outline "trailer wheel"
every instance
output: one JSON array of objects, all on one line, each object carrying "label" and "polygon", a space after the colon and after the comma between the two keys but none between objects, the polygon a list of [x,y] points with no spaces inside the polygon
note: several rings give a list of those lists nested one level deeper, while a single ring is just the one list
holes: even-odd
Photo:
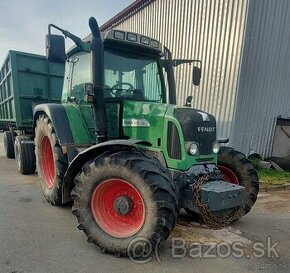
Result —
[{"label": "trailer wheel", "polygon": [[240,215],[242,216],[246,214],[250,211],[252,207],[255,203],[258,195],[259,189],[259,181],[257,173],[252,163],[248,160],[244,154],[229,147],[221,147],[220,151],[218,155],[218,167],[221,172],[224,176],[225,180],[234,184],[237,184],[245,187],[245,201],[244,205],[240,209]]},{"label": "trailer wheel", "polygon": [[[171,176],[161,165],[159,161],[136,151],[121,151],[113,154],[106,153],[87,163],[85,165],[75,180],[76,185],[72,192],[72,196],[74,203],[72,212],[77,218],[79,223],[78,228],[84,231],[88,238],[88,242],[93,243],[100,247],[101,251],[114,254],[117,256],[125,256],[137,254],[136,252],[150,252],[160,242],[166,240],[175,225],[179,211],[178,190],[172,181]],[[133,238],[140,238],[140,244],[138,249],[130,249],[131,243]]]},{"label": "trailer wheel", "polygon": [[27,136],[16,136],[15,141],[15,156],[17,163],[19,172],[24,175],[28,174],[32,174],[35,172],[36,166],[36,161],[35,157],[34,144],[32,143],[26,143],[22,141],[31,141],[31,137]]},{"label": "trailer wheel", "polygon": [[12,132],[8,131],[5,131],[4,134],[4,148],[6,157],[10,159],[14,159],[15,157],[14,145],[13,136]]},{"label": "trailer wheel", "polygon": [[58,141],[53,127],[50,121],[46,115],[41,115],[37,121],[37,124],[35,130],[35,144],[36,164],[41,185],[42,191],[47,201],[53,205],[62,205],[62,181],[68,165],[67,158],[63,153]]}]

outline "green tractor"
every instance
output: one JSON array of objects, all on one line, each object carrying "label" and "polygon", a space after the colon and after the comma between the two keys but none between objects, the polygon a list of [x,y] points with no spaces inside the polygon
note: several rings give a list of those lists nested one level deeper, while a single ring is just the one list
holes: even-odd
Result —
[{"label": "green tractor", "polygon": [[[132,239],[145,237],[152,247],[167,239],[176,224],[180,209],[184,209],[195,219],[200,218],[214,228],[221,228],[249,212],[256,200],[259,187],[257,174],[250,161],[241,153],[231,148],[221,146],[229,140],[216,138],[216,121],[213,116],[203,111],[191,108],[189,98],[185,106],[176,106],[176,90],[174,76],[174,67],[183,63],[198,63],[193,68],[193,84],[198,86],[201,76],[201,62],[192,60],[173,60],[170,51],[154,39],[134,33],[116,30],[110,30],[101,34],[96,20],[90,17],[89,24],[92,34],[83,40],[72,34],[54,25],[49,25],[49,33],[46,39],[48,59],[52,62],[66,63],[65,76],[61,104],[39,104],[34,109],[35,148],[38,173],[43,193],[48,202],[54,205],[60,205],[74,200],[72,211],[79,221],[78,228],[86,234],[88,242],[96,244],[102,251],[120,256],[128,255],[128,247]],[[66,54],[64,36],[74,41],[75,45]],[[57,35],[50,33],[52,28],[59,30],[63,35]]]}]

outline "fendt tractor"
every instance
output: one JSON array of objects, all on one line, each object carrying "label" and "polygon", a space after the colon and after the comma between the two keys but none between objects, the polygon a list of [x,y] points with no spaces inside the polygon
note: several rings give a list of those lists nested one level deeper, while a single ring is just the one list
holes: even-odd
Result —
[{"label": "fendt tractor", "polygon": [[[216,120],[210,113],[191,108],[191,98],[187,99],[185,106],[176,106],[176,89],[174,75],[174,67],[184,64],[192,66],[192,77],[193,85],[199,85],[201,78],[201,62],[197,60],[173,60],[170,50],[155,40],[135,33],[111,29],[101,33],[96,20],[92,17],[88,20],[91,33],[87,38],[81,39],[69,32],[51,24],[46,38],[47,56],[49,62],[65,64],[65,72],[61,103],[51,103],[39,104],[34,107],[33,122],[36,164],[42,190],[47,201],[54,205],[59,205],[73,201],[72,211],[78,221],[78,228],[86,234],[88,242],[96,244],[104,252],[122,256],[129,255],[128,246],[132,240],[138,237],[147,238],[142,247],[149,249],[148,242],[154,247],[168,238],[176,223],[180,210],[184,209],[195,220],[203,221],[211,228],[222,228],[241,217],[250,211],[256,200],[259,188],[258,177],[254,167],[244,154],[226,146],[228,139],[216,139]],[[71,39],[75,45],[65,54],[65,37]],[[61,35],[52,34],[52,29],[59,31]],[[19,165],[24,164],[18,156]],[[25,159],[25,151],[20,151]]]}]

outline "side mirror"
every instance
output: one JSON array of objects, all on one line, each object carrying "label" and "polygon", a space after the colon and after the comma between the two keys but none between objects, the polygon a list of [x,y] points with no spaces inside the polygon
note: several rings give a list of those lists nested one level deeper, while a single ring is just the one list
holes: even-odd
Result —
[{"label": "side mirror", "polygon": [[48,60],[52,62],[59,63],[63,63],[63,65],[66,61],[65,46],[65,42],[64,37],[60,35],[49,34],[47,35],[46,36],[46,55]]},{"label": "side mirror", "polygon": [[193,68],[192,75],[192,79],[193,85],[198,86],[200,85],[201,77],[201,69],[199,67],[195,66]]}]

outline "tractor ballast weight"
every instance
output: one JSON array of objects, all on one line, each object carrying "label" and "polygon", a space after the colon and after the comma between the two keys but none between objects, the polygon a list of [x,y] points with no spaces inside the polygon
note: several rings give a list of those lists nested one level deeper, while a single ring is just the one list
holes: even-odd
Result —
[{"label": "tractor ballast weight", "polygon": [[[95,18],[90,18],[89,23],[92,34],[84,40],[54,25],[50,25],[47,46],[48,60],[63,61],[64,41],[51,35],[51,28],[55,28],[74,41],[75,46],[67,52],[66,74],[61,105],[46,104],[35,106],[34,116],[36,159],[41,185],[45,198],[54,205],[60,205],[73,199],[74,203],[72,210],[79,223],[78,228],[84,231],[90,243],[95,243],[102,251],[124,256],[132,254],[128,248],[132,239],[139,237],[145,237],[152,247],[167,239],[176,224],[180,209],[184,208],[193,219],[201,219],[214,228],[221,228],[238,219],[250,211],[256,200],[259,187],[257,174],[250,161],[241,153],[229,147],[220,147],[227,139],[216,139],[216,120],[213,116],[201,110],[190,108],[192,98],[188,98],[185,106],[176,106],[176,92],[174,74],[174,67],[184,64],[199,64],[193,67],[192,81],[194,85],[199,85],[201,78],[201,62],[197,60],[174,60],[170,51],[154,39],[138,34],[113,29],[101,34]],[[167,90],[163,73],[167,75]],[[144,249],[148,249],[148,244],[144,244]]]}]

